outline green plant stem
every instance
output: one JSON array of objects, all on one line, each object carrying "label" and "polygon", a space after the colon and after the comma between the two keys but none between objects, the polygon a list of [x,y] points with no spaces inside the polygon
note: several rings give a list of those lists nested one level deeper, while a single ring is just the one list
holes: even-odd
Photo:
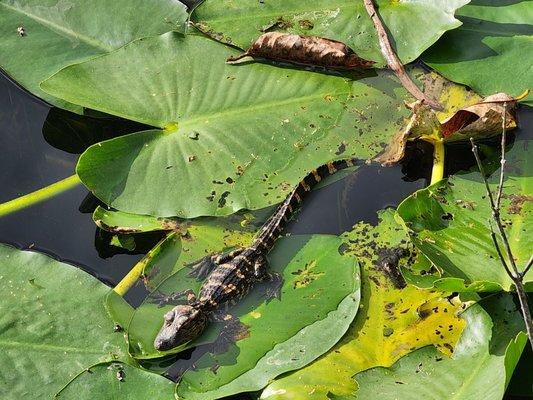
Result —
[{"label": "green plant stem", "polygon": [[431,185],[443,179],[444,175],[444,169],[445,151],[444,142],[441,140],[433,140],[432,143],[434,147],[433,160],[432,172],[430,185]]},{"label": "green plant stem", "polygon": [[146,265],[155,257],[160,253],[162,243],[169,239],[172,236],[178,234],[176,231],[171,231],[153,248],[147,253],[145,257],[138,262],[123,278],[113,289],[119,296],[123,297],[136,283],[139,279],[143,276]]},{"label": "green plant stem", "polygon": [[49,199],[76,186],[81,182],[77,174],[76,174],[48,186],[22,196],[4,203],[0,204],[0,217],[10,214],[19,210]]}]

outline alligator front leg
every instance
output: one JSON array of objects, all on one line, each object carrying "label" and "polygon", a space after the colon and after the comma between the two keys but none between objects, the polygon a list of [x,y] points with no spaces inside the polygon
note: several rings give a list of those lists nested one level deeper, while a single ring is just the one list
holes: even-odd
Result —
[{"label": "alligator front leg", "polygon": [[203,258],[199,261],[186,265],[191,268],[191,272],[187,276],[196,278],[198,280],[204,280],[217,266],[229,261],[240,254],[244,249],[240,248],[227,253],[218,253],[207,256]]},{"label": "alligator front leg", "polygon": [[267,287],[265,293],[267,299],[267,303],[273,299],[281,299],[281,290],[283,283],[283,278],[279,273],[275,272],[268,272],[268,262],[265,256],[259,256],[254,265],[254,272],[255,276],[259,281],[268,282]]},{"label": "alligator front leg", "polygon": [[176,305],[181,303],[179,300],[185,299],[188,304],[193,303],[196,299],[196,294],[190,289],[172,293],[168,295],[161,293],[155,293],[151,295],[151,301],[156,304],[158,304],[159,309],[160,308],[168,304]]}]

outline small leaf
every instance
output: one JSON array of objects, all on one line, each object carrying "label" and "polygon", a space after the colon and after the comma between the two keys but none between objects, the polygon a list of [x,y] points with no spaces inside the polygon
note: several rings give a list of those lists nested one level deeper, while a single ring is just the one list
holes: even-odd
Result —
[{"label": "small leaf", "polygon": [[102,207],[98,206],[93,213],[93,220],[98,227],[109,232],[119,234],[127,234],[157,231],[180,231],[186,229],[186,223],[176,218],[160,218],[144,215],[134,214],[113,210],[109,210]]}]

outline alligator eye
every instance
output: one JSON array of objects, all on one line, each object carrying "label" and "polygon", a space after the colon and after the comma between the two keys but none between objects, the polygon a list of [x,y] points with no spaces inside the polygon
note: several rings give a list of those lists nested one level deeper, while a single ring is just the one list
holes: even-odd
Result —
[{"label": "alligator eye", "polygon": [[164,321],[167,322],[172,322],[174,318],[174,312],[172,311],[168,311],[164,316]]}]

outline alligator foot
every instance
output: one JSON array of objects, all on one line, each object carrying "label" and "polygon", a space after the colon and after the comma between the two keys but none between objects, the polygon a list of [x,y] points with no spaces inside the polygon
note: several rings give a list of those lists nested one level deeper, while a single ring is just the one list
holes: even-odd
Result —
[{"label": "alligator foot", "polygon": [[179,300],[186,299],[186,303],[192,303],[196,298],[196,294],[190,289],[172,293],[168,295],[164,294],[160,292],[152,294],[151,297],[151,301],[156,304],[160,308],[168,304],[177,305],[184,302]]},{"label": "alligator foot", "polygon": [[264,279],[267,283],[265,294],[267,303],[274,299],[281,300],[281,291],[283,284],[283,278],[281,274],[277,273],[266,273]]}]

